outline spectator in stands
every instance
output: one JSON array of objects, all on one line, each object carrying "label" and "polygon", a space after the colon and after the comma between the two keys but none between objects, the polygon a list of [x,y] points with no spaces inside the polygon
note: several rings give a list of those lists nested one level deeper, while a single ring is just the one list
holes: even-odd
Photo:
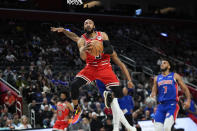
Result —
[{"label": "spectator in stands", "polygon": [[7,79],[9,75],[13,75],[13,73],[10,66],[8,66],[4,71],[3,76],[4,74],[4,78],[7,82],[8,79]]},{"label": "spectator in stands", "polygon": [[44,111],[46,108],[46,104],[48,107],[48,111],[52,111],[51,110],[52,107],[50,103],[49,105],[47,98],[45,98],[47,97],[43,98],[43,103],[42,101],[41,108],[40,109]]},{"label": "spectator in stands", "polygon": [[47,105],[45,105],[44,108],[45,109],[41,112],[40,117],[40,118],[42,122],[43,127],[46,127],[44,128],[49,127],[50,127],[50,121],[53,115],[53,112],[49,110],[49,106]]},{"label": "spectator in stands", "polygon": [[6,96],[4,98],[4,102],[8,108],[9,112],[14,113],[16,112],[15,103],[16,105],[16,97],[10,92],[12,91],[8,91]]},{"label": "spectator in stands", "polygon": [[40,109],[40,104],[38,104],[37,105],[36,100],[32,100],[32,103],[30,103],[30,108],[29,106],[30,110],[32,109],[36,112],[38,112]]},{"label": "spectator in stands", "polygon": [[38,88],[36,84],[36,91],[33,95],[33,99],[37,100],[35,101],[39,103],[44,101],[43,100],[42,94],[39,87]]},{"label": "spectator in stands", "polygon": [[43,92],[46,93],[50,93],[51,91],[51,90],[50,86],[46,80],[43,80],[43,85],[42,89],[43,87]]},{"label": "spectator in stands", "polygon": [[97,118],[98,114],[94,112],[92,112],[92,120],[90,124],[91,128],[92,131],[99,131],[101,127],[102,129],[103,126],[100,120]]},{"label": "spectator in stands", "polygon": [[83,131],[91,131],[89,120],[87,118],[83,118],[82,121],[82,127]]},{"label": "spectator in stands", "polygon": [[8,52],[7,56],[6,54],[6,59],[10,64],[14,63],[17,59],[16,58],[13,54],[10,53],[12,52]]},{"label": "spectator in stands", "polygon": [[50,66],[46,66],[44,70],[44,75],[49,78],[53,78],[52,77],[53,74],[51,69]]},{"label": "spectator in stands", "polygon": [[23,115],[21,118],[21,122],[19,126],[20,127],[15,128],[18,129],[31,129],[33,127],[29,124],[27,116]]},{"label": "spectator in stands", "polygon": [[13,116],[13,123],[15,127],[18,127],[20,122],[19,115],[16,113],[14,113]]},{"label": "spectator in stands", "polygon": [[7,119],[5,126],[6,128],[7,126],[10,130],[15,129],[15,125],[13,123],[12,119]]},{"label": "spectator in stands", "polygon": [[[27,84],[27,83],[24,78],[24,73],[21,73],[21,75],[19,75],[17,81],[16,82],[16,86],[23,95],[23,89],[26,88]],[[25,94],[25,93],[24,92],[24,94]]]},{"label": "spectator in stands", "polygon": [[108,117],[106,120],[105,125],[104,126],[106,131],[112,131],[113,129],[112,121],[111,117]]},{"label": "spectator in stands", "polygon": [[8,109],[5,105],[1,114],[1,117],[4,118],[6,117],[7,120],[7,118],[11,119],[12,118],[12,114],[8,112]]}]

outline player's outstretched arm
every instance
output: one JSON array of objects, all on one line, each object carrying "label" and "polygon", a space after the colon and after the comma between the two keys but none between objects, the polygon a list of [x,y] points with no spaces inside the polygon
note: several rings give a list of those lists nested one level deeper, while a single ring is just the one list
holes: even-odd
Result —
[{"label": "player's outstretched arm", "polygon": [[72,40],[77,43],[80,38],[78,35],[73,32],[65,30],[64,28],[60,27],[59,28],[51,27],[51,31],[56,32],[61,32],[65,34],[66,36]]},{"label": "player's outstretched arm", "polygon": [[120,67],[121,70],[126,77],[128,81],[128,86],[129,88],[133,88],[133,86],[134,86],[132,82],[131,77],[127,68],[123,62],[121,61],[117,55],[117,54],[114,50],[113,53],[111,56],[113,62]]},{"label": "player's outstretched arm", "polygon": [[187,100],[184,105],[184,106],[187,110],[190,106],[191,98],[189,90],[183,81],[180,75],[176,73],[175,72],[174,77],[175,79],[180,86],[183,92],[185,93]]},{"label": "player's outstretched arm", "polygon": [[157,95],[157,76],[155,76],[154,79],[152,91],[150,97],[154,98],[155,99]]}]

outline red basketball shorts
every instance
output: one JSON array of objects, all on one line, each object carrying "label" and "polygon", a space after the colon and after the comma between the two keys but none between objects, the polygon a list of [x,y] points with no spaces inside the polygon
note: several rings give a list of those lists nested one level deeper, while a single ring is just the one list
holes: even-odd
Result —
[{"label": "red basketball shorts", "polygon": [[61,121],[57,120],[54,125],[53,128],[53,130],[63,130],[68,127],[68,121]]},{"label": "red basketball shorts", "polygon": [[76,76],[77,77],[83,78],[85,80],[89,83],[95,80],[99,80],[103,82],[105,84],[106,88],[110,87],[111,86],[118,86],[120,85],[119,81],[117,77],[113,71],[111,65],[107,66],[104,69],[103,67],[101,68],[87,65],[86,67],[79,72]]}]

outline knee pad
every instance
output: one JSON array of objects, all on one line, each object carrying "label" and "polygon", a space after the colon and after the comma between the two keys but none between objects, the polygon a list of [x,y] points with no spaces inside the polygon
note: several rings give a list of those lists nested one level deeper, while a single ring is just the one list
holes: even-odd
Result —
[{"label": "knee pad", "polygon": [[172,128],[174,123],[174,118],[172,114],[171,116],[165,119],[164,124],[164,131],[171,131]]},{"label": "knee pad", "polygon": [[79,96],[79,88],[83,85],[87,83],[88,82],[83,79],[78,77],[72,81],[70,85],[71,91],[71,96],[73,100],[77,100]]},{"label": "knee pad", "polygon": [[123,93],[122,88],[121,86],[113,86],[109,87],[112,91],[114,95],[115,98],[122,98],[123,97]]},{"label": "knee pad", "polygon": [[159,122],[154,122],[154,125],[155,131],[163,131],[163,124]]}]

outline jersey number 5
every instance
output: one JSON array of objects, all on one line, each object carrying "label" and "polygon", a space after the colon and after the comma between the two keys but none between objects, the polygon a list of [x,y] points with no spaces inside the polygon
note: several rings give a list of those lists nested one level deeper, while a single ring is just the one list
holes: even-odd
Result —
[{"label": "jersey number 5", "polygon": [[167,92],[167,86],[162,87],[164,88],[164,94],[168,93]]}]

